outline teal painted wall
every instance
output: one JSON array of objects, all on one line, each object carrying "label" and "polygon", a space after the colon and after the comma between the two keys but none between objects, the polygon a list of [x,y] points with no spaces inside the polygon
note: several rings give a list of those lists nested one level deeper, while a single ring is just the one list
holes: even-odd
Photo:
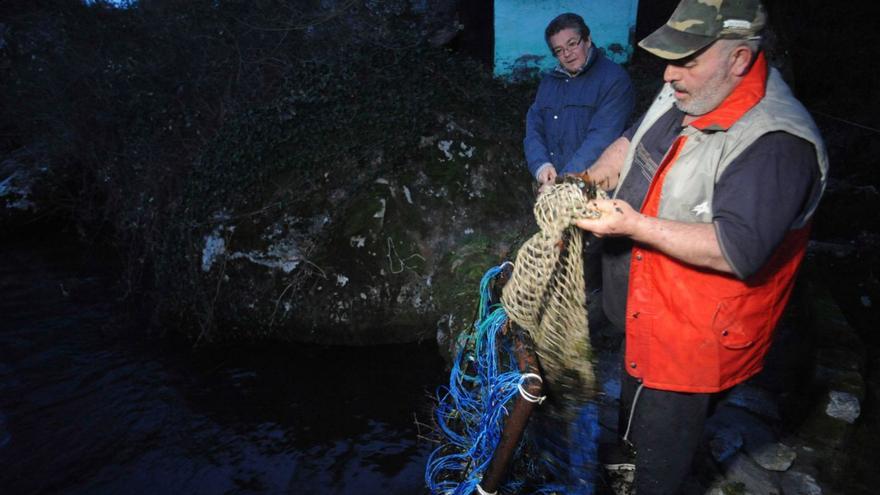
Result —
[{"label": "teal painted wall", "polygon": [[635,28],[638,0],[494,0],[494,28],[495,34],[494,73],[499,76],[521,75],[552,68],[556,63],[545,43],[543,33],[548,23],[560,13],[572,12],[582,16],[590,28],[593,42],[604,49],[609,58],[619,63],[628,62],[633,50],[630,40],[630,34]]}]

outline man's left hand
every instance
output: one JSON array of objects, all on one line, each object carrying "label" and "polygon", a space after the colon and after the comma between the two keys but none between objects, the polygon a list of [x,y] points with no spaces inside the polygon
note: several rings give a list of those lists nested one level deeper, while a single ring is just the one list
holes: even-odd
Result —
[{"label": "man's left hand", "polygon": [[594,200],[589,202],[588,207],[601,213],[600,217],[596,219],[581,219],[574,222],[579,228],[592,232],[598,237],[608,236],[615,237],[623,236],[632,237],[645,216],[636,211],[625,201],[617,199],[609,199],[607,200]]}]

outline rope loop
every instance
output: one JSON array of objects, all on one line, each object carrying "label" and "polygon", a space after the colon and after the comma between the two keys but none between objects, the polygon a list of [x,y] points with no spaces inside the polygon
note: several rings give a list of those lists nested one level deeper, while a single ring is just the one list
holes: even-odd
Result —
[{"label": "rope loop", "polygon": [[526,380],[532,378],[537,379],[539,382],[544,383],[540,375],[533,373],[525,373],[521,375],[517,388],[520,394],[526,401],[539,404],[539,405],[543,403],[547,396],[537,396],[530,393],[524,389],[523,384]]},{"label": "rope loop", "polygon": [[498,491],[497,490],[493,492],[488,492],[483,489],[480,484],[476,484],[476,489],[479,495],[497,495]]}]

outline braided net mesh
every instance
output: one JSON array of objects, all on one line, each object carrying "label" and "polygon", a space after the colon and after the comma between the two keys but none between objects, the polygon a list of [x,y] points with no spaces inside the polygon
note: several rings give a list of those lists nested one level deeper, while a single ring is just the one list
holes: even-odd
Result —
[{"label": "braided net mesh", "polygon": [[572,224],[573,219],[598,217],[598,212],[586,208],[590,198],[605,197],[604,192],[581,179],[575,179],[555,185],[539,196],[534,207],[534,214],[540,230],[522,245],[517,254],[510,279],[504,287],[501,299],[510,319],[528,332],[534,344],[547,389],[548,403],[560,419],[572,419],[576,409],[590,398],[595,388],[590,349],[582,249],[583,245],[583,231]]}]

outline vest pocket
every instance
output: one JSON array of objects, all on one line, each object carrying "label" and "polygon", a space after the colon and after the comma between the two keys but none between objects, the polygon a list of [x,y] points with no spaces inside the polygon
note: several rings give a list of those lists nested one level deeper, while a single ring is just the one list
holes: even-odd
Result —
[{"label": "vest pocket", "polygon": [[751,325],[743,325],[744,306],[748,300],[745,295],[731,297],[723,298],[717,304],[712,324],[712,330],[721,345],[729,349],[742,349],[750,347],[754,342],[756,329]]}]

